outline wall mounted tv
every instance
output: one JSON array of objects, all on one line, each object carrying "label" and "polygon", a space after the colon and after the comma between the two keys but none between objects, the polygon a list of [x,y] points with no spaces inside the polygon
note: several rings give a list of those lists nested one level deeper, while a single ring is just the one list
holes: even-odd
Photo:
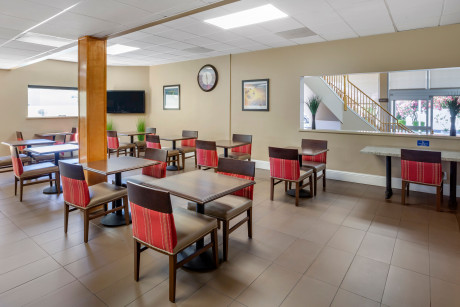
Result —
[{"label": "wall mounted tv", "polygon": [[107,113],[145,113],[145,91],[118,91],[107,91]]}]

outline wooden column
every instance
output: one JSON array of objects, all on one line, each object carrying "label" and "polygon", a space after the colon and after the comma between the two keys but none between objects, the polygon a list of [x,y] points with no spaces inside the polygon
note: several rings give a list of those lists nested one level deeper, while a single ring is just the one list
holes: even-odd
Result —
[{"label": "wooden column", "polygon": [[[107,159],[106,115],[107,93],[107,81],[106,40],[87,36],[79,38],[78,44],[78,79],[79,101],[79,123],[78,127],[79,143],[79,157],[80,163]],[[105,176],[90,172],[85,173],[89,185],[107,181]]]}]

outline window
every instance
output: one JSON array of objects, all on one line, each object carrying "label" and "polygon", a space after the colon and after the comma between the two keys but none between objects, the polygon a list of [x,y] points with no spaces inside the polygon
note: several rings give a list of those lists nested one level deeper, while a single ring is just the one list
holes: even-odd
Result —
[{"label": "window", "polygon": [[69,87],[60,87],[42,86],[28,85],[28,118],[35,118],[58,117],[67,117],[78,116],[78,89]]}]

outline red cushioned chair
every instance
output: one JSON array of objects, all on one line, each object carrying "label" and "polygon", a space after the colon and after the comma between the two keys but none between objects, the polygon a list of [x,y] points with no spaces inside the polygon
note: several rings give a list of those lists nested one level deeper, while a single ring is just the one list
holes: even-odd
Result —
[{"label": "red cushioned chair", "polygon": [[[131,208],[134,244],[134,280],[139,281],[140,257],[141,252],[150,248],[164,254],[169,255],[169,301],[175,302],[176,278],[176,270],[206,250],[212,248],[216,268],[218,265],[218,249],[217,226],[217,221],[202,214],[179,208],[172,210],[170,195],[168,192],[157,190],[128,181],[128,194]],[[180,262],[177,261],[177,254],[196,242],[210,234],[211,236],[211,242],[207,244]],[[141,249],[141,245],[146,246]]]},{"label": "red cushioned chair", "polygon": [[[20,189],[20,200],[22,203],[23,195],[23,187],[25,186],[47,182],[49,182],[51,187],[55,181],[58,193],[60,193],[60,185],[59,170],[57,166],[52,163],[48,162],[37,164],[28,165],[24,166],[20,156],[16,147],[10,146],[11,157],[15,179],[15,195],[17,195],[17,184],[19,181]],[[45,176],[49,178],[39,180],[35,180]],[[55,178],[53,180],[53,173],[55,174]]]},{"label": "red cushioned chair", "polygon": [[167,150],[151,148],[146,148],[145,155],[145,159],[153,160],[161,163],[155,165],[142,168],[142,174],[133,176],[127,178],[126,181],[130,181],[141,184],[167,177],[166,176],[167,157],[168,153]]},{"label": "red cushioned chair", "polygon": [[[84,214],[84,242],[88,243],[89,220],[97,218],[124,209],[124,213],[126,225],[129,225],[129,209],[126,188],[104,182],[88,187],[83,170],[82,166],[78,164],[70,164],[59,160],[59,169],[61,174],[65,208],[64,215],[64,232],[67,233],[69,212],[77,210],[81,210]],[[107,210],[107,204],[121,199],[123,202],[123,206],[115,207],[111,210]]]},{"label": "red cushioned chair", "polygon": [[[168,165],[174,162],[178,163],[178,168],[181,169],[180,162],[180,151],[176,149],[177,150],[171,149],[166,149],[167,153],[167,163]],[[157,135],[147,135],[146,138],[146,147],[149,148],[162,149],[160,141],[160,137]]]},{"label": "red cushioned chair", "polygon": [[70,135],[69,142],[78,143],[78,134],[76,126],[75,128],[74,126],[71,130],[72,135]]},{"label": "red cushioned chair", "polygon": [[401,168],[402,190],[402,196],[401,200],[403,205],[405,205],[406,187],[409,195],[409,187],[410,183],[432,186],[436,187],[436,192],[437,196],[436,207],[437,211],[441,211],[441,206],[443,190],[443,176],[441,160],[441,152],[436,152],[415,150],[401,149]]},{"label": "red cushioned chair", "polygon": [[233,134],[232,139],[235,142],[250,142],[250,144],[237,147],[231,149],[231,151],[228,156],[231,158],[241,160],[247,160],[251,161],[252,139],[252,135],[237,134]]},{"label": "red cushioned chair", "polygon": [[[17,131],[16,132],[16,140],[19,141],[23,141],[24,139],[22,133],[23,132]],[[23,153],[23,152],[26,147],[27,146],[19,146],[17,147],[19,152],[19,153]]]},{"label": "red cushioned chair", "polygon": [[203,168],[207,170],[211,168],[215,170],[218,165],[218,157],[216,143],[217,142],[211,141],[196,140],[196,147],[197,165],[199,169]]},{"label": "red cushioned chair", "polygon": [[[240,226],[247,222],[248,226],[248,237],[252,239],[252,204],[254,187],[253,185],[240,190],[211,202],[206,203],[204,214],[214,218],[223,223],[223,260],[227,262],[228,256],[228,251],[229,235]],[[218,164],[217,173],[229,176],[250,180],[254,180],[255,172],[255,162],[237,160],[226,158],[220,158]],[[230,228],[230,221],[246,212],[247,216]],[[188,203],[188,210],[196,211],[196,203],[192,202]]]},{"label": "red cushioned chair", "polygon": [[[317,196],[317,186],[318,182],[322,177],[323,181],[323,191],[327,190],[326,189],[326,169],[327,155],[327,151],[315,156],[308,156],[306,155],[302,156],[302,169],[312,169],[314,177],[314,195]],[[302,149],[312,149],[327,150],[327,140],[318,140],[302,139]]]},{"label": "red cushioned chair", "polygon": [[135,151],[135,144],[129,143],[119,143],[118,134],[117,136],[117,131],[107,131],[107,144],[108,158],[110,158],[110,154],[115,152],[118,158],[120,153],[124,153],[126,157],[128,153],[128,150]]},{"label": "red cushioned chair", "polygon": [[[143,141],[139,141],[139,140],[134,142],[134,143],[136,146],[138,153],[143,152],[144,152],[146,147],[146,143],[145,136]],[[151,134],[155,135],[156,133],[156,128],[147,127],[145,130],[146,134],[147,135]]]},{"label": "red cushioned chair", "polygon": [[[301,189],[309,185],[311,195],[313,195],[313,184],[312,180],[313,174],[313,170],[300,170],[300,167],[298,157],[298,149],[292,149],[269,147],[270,171],[270,199],[273,200],[274,192],[274,186],[281,182],[285,182],[285,191],[287,191],[288,184],[294,183],[296,191],[295,196],[295,205],[298,207],[300,190]],[[303,183],[306,179],[310,180],[306,183]]]},{"label": "red cushioned chair", "polygon": [[[185,159],[191,158],[194,157],[195,159],[195,167],[197,167],[196,143],[196,141],[197,137],[198,139],[198,131],[183,130],[182,132],[182,136],[185,137],[193,137],[193,139],[182,140],[181,142],[181,146],[182,147],[178,148],[182,155],[182,158],[183,164],[185,167]],[[193,155],[187,156],[185,155],[188,153],[193,153]]]}]

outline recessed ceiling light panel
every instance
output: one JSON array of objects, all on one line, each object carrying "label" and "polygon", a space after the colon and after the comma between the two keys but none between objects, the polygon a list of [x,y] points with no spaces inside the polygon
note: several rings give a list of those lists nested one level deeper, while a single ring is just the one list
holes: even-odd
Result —
[{"label": "recessed ceiling light panel", "polygon": [[30,32],[28,32],[15,39],[18,41],[35,44],[56,47],[61,47],[69,44],[74,42],[74,40],[59,37],[42,34]]},{"label": "recessed ceiling light panel", "polygon": [[251,25],[286,17],[288,17],[288,15],[281,11],[271,4],[267,4],[262,6],[230,14],[215,18],[204,20],[206,22],[215,25],[224,29],[229,29]]},{"label": "recessed ceiling light panel", "polygon": [[123,45],[119,44],[115,44],[107,48],[107,54],[112,55],[116,55],[120,54],[134,51],[140,49],[140,48]]}]

